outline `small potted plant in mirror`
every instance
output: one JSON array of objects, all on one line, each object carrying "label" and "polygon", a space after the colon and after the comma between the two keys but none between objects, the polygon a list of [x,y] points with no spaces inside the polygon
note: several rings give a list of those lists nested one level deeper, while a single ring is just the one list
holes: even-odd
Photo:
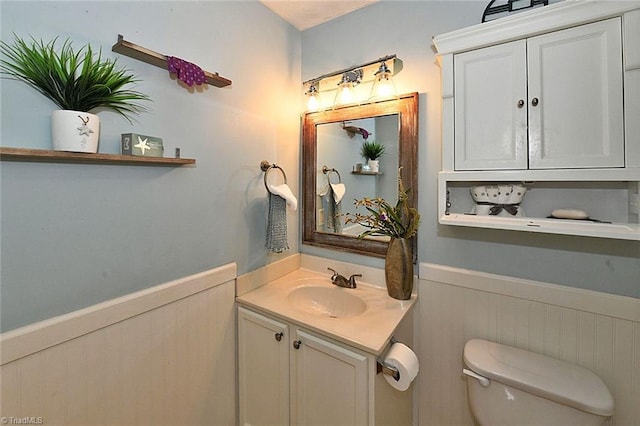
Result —
[{"label": "small potted plant in mirror", "polygon": [[30,41],[25,41],[14,34],[15,41],[11,44],[0,40],[0,72],[3,78],[13,79],[23,82],[51,100],[61,109],[52,112],[52,142],[54,150],[96,153],[98,149],[99,131],[99,118],[94,112],[99,109],[112,110],[132,122],[130,116],[147,110],[139,101],[149,101],[149,96],[124,87],[140,81],[126,69],[118,66],[115,59],[103,58],[101,50],[96,53],[88,44],[76,50],[68,39],[58,48],[56,38],[49,42],[39,41],[32,37]]},{"label": "small potted plant in mirror", "polygon": [[364,159],[367,160],[367,164],[369,169],[369,172],[374,173],[379,173],[379,159],[385,152],[386,148],[384,144],[372,140],[370,141],[366,140],[362,143],[361,150],[361,154]]}]

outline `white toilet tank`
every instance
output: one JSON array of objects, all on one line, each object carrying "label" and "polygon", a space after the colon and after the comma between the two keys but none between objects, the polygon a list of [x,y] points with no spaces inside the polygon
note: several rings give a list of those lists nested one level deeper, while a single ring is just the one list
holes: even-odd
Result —
[{"label": "white toilet tank", "polygon": [[468,369],[463,370],[467,377],[468,394],[472,413],[481,426],[514,425],[577,426],[600,425],[613,414],[614,404],[612,395],[601,379],[591,371],[579,366],[531,352],[500,344],[478,339],[474,339],[467,342],[464,349],[464,362]]}]

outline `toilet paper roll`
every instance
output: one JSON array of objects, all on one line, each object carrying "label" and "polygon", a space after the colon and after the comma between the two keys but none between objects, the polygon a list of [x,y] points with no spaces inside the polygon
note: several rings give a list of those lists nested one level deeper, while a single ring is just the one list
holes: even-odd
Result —
[{"label": "toilet paper roll", "polygon": [[400,391],[406,391],[414,379],[417,375],[419,368],[419,363],[416,354],[407,346],[401,343],[394,343],[384,359],[384,363],[389,366],[393,367],[399,371],[399,379],[397,380],[392,376],[384,374],[384,376],[388,383],[394,388]]}]

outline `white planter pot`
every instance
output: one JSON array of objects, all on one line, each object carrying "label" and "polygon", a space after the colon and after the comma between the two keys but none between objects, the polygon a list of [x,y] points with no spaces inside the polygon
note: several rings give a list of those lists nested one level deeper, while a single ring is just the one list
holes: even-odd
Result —
[{"label": "white planter pot", "polygon": [[52,144],[54,150],[63,151],[94,153],[98,152],[99,128],[99,117],[94,114],[83,112],[67,110],[55,110],[52,114]]},{"label": "white planter pot", "polygon": [[378,173],[379,171],[379,160],[370,160],[372,159],[368,160],[368,163],[370,170],[371,173]]}]

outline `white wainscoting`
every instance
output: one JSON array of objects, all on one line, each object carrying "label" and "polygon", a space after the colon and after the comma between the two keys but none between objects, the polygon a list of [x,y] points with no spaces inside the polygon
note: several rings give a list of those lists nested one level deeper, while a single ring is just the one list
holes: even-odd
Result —
[{"label": "white wainscoting", "polygon": [[0,336],[1,356],[0,378],[1,382],[0,413],[8,424],[16,424],[28,416],[32,422],[55,425],[231,425],[236,423],[235,382],[235,324],[234,307],[236,264],[230,264],[6,333]]},{"label": "white wainscoting", "polygon": [[481,338],[522,348],[581,365],[593,371],[601,377],[610,389],[615,399],[615,415],[609,422],[611,426],[640,426],[640,299],[624,297],[531,281],[430,264],[420,264],[418,319],[416,329],[420,367],[418,393],[418,411],[419,425],[474,425],[468,405],[465,378],[461,375],[464,342],[472,338]]}]

